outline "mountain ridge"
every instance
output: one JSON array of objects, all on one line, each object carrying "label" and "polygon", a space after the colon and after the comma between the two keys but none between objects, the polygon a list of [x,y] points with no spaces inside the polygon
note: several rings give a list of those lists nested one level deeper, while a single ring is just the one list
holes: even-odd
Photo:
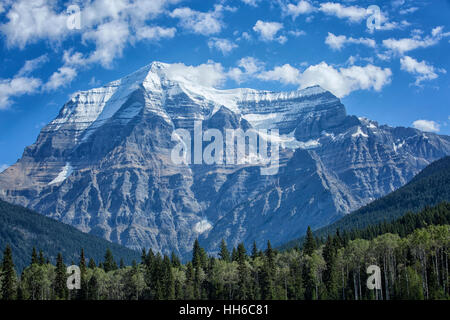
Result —
[{"label": "mountain ridge", "polygon": [[[448,156],[436,161],[427,166],[408,183],[404,186],[385,196],[380,198],[361,208],[345,216],[336,222],[332,224],[319,229],[313,232],[315,236],[324,238],[329,234],[334,234],[338,228],[341,233],[345,231],[360,230],[367,227],[385,222],[389,222],[399,218],[409,212],[419,212],[425,209],[425,207],[432,207],[442,203],[450,203],[450,157]],[[282,246],[286,248],[292,247],[302,242],[304,238],[299,238],[289,242]]]}]

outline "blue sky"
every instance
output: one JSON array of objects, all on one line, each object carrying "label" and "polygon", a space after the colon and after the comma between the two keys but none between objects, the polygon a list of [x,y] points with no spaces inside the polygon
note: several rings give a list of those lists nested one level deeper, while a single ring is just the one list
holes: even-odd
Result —
[{"label": "blue sky", "polygon": [[[119,78],[155,60],[192,66],[190,70],[210,85],[220,88],[247,87],[271,90],[292,90],[318,84],[340,97],[347,108],[348,113],[366,117],[391,126],[412,126],[428,131],[450,134],[450,58],[450,1],[439,0],[341,1],[271,0],[185,0],[98,0],[69,2],[52,0],[1,0],[0,5],[0,41],[2,46],[0,72],[0,169],[12,164],[20,157],[25,146],[32,144],[44,125],[55,118],[62,106],[75,91],[93,88]],[[71,12],[66,12],[70,5],[76,5]]]}]

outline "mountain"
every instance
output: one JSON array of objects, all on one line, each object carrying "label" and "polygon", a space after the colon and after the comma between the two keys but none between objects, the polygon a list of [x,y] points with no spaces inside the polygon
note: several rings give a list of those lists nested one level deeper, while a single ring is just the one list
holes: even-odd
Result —
[{"label": "mountain", "polygon": [[[325,237],[329,234],[334,234],[336,230],[345,231],[360,229],[387,221],[395,220],[409,212],[418,212],[422,210],[426,207],[434,206],[442,202],[450,202],[450,157],[445,157],[432,163],[415,176],[409,183],[395,191],[349,214],[332,224],[314,231],[314,235],[318,237]],[[300,238],[289,242],[282,247],[293,247],[303,241],[303,236]]]},{"label": "mountain", "polygon": [[81,247],[85,250],[85,254],[88,259],[92,258],[98,263],[104,260],[104,254],[109,247],[118,263],[122,257],[129,265],[134,258],[138,262],[140,258],[140,253],[110,242],[92,235],[86,234],[73,227],[43,216],[28,209],[15,205],[0,200],[0,256],[2,256],[3,251],[7,244],[11,246],[13,253],[14,262],[17,269],[21,270],[31,262],[31,255],[33,247],[44,252],[46,258],[55,263],[58,252],[62,253],[65,262],[68,266],[73,260],[78,265]]},{"label": "mountain", "polygon": [[[367,119],[349,115],[338,98],[317,86],[290,92],[275,92],[246,89],[220,90],[193,82],[190,68],[155,62],[130,75],[99,88],[75,93],[63,107],[56,119],[43,128],[35,143],[27,148],[18,162],[0,174],[0,198],[32,209],[47,216],[74,226],[83,231],[135,249],[146,247],[165,253],[188,254],[196,237],[209,252],[216,251],[223,237],[231,247],[243,242],[249,246],[254,240],[262,248],[269,239],[275,246],[303,234],[308,225],[316,229],[334,222],[343,216],[404,185],[428,164],[450,153],[450,138],[409,128],[392,128]],[[255,130],[279,129],[280,165],[275,175],[262,175],[259,164],[175,164],[171,158],[172,151],[179,143],[176,128],[192,133],[195,121],[202,121],[203,128]],[[256,131],[259,137],[268,140],[261,131]]]}]

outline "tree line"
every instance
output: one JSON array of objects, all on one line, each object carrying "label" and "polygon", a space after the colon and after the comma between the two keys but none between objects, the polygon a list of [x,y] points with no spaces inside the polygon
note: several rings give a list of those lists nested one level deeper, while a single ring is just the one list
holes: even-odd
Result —
[{"label": "tree line", "polygon": [[[309,227],[302,246],[283,251],[274,249],[269,241],[264,251],[259,249],[254,243],[249,253],[242,243],[230,250],[222,240],[218,256],[209,256],[199,243],[195,241],[191,260],[183,264],[175,253],[170,256],[143,250],[140,261],[127,266],[122,261],[116,262],[111,251],[107,249],[103,261],[97,263],[92,259],[86,259],[83,249],[77,262],[81,272],[81,289],[68,291],[66,284],[67,278],[65,261],[59,253],[55,265],[46,259],[44,253],[33,248],[29,264],[18,276],[15,271],[11,247],[5,246],[0,272],[0,291],[2,299],[37,300],[63,299],[100,300],[132,300],[151,299],[155,300],[190,299],[250,299],[358,300],[381,299],[385,300],[408,299],[450,299],[448,259],[450,244],[450,205],[444,203],[415,215],[408,215],[394,222],[381,224],[358,231],[330,235],[325,239],[316,239]],[[366,285],[368,275],[365,271],[369,265],[378,265],[381,269],[382,290],[369,290]]]}]

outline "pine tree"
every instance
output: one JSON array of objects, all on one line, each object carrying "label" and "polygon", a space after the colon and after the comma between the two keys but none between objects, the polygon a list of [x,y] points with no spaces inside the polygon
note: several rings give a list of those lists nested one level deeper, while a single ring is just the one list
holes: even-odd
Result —
[{"label": "pine tree", "polygon": [[39,251],[39,255],[38,262],[40,266],[46,265],[45,264],[45,259],[44,254],[42,250]]},{"label": "pine tree", "polygon": [[220,247],[220,250],[219,255],[220,259],[226,262],[230,262],[230,254],[227,247],[226,243],[224,239],[222,239]]},{"label": "pine tree", "polygon": [[108,248],[105,254],[105,260],[103,264],[104,271],[107,272],[113,271],[117,269],[117,265],[115,261],[112,253],[110,249]]},{"label": "pine tree", "polygon": [[96,300],[99,298],[98,295],[98,280],[96,274],[94,273],[91,277],[88,283],[88,299],[91,300]]},{"label": "pine tree", "polygon": [[66,299],[67,297],[67,286],[66,281],[67,283],[66,272],[66,266],[64,265],[63,258],[61,253],[58,253],[56,264],[56,273],[54,286],[56,298],[59,299]]},{"label": "pine tree", "polygon": [[123,258],[120,259],[119,267],[120,269],[124,269],[125,268],[125,264]]},{"label": "pine tree", "polygon": [[79,264],[80,270],[82,274],[84,273],[85,275],[86,271],[86,260],[84,252],[84,250],[82,247],[80,255],[80,260]]},{"label": "pine tree", "polygon": [[327,299],[338,299],[339,297],[337,278],[336,261],[337,248],[336,247],[336,241],[329,236],[328,236],[327,240],[324,246],[322,254],[326,265],[325,271],[324,269],[323,274],[323,281],[326,287],[327,291]]},{"label": "pine tree", "polygon": [[193,251],[192,262],[194,269],[201,267],[201,248],[199,244],[198,239],[196,239],[193,246]]},{"label": "pine tree", "polygon": [[231,256],[231,261],[237,261],[238,259],[238,254],[236,248],[233,248]]},{"label": "pine tree", "polygon": [[141,264],[144,264],[145,266],[147,259],[146,249],[144,248],[142,249],[141,258]]},{"label": "pine tree", "polygon": [[164,295],[164,299],[169,300],[173,300],[175,297],[175,285],[174,278],[172,273],[171,262],[168,256],[166,255],[165,254],[163,261],[163,286],[165,291]]},{"label": "pine tree", "polygon": [[12,300],[16,298],[16,292],[15,288],[16,280],[16,273],[15,273],[13,260],[11,246],[7,245],[4,252],[3,256],[2,269],[2,280],[1,284],[2,300]]},{"label": "pine tree", "polygon": [[268,241],[267,246],[265,253],[264,263],[263,268],[261,275],[261,290],[262,298],[266,300],[274,299],[274,276],[275,272],[274,257],[274,253],[270,241]]},{"label": "pine tree", "polygon": [[249,298],[250,293],[249,288],[250,290],[249,278],[249,274],[248,269],[246,263],[247,257],[245,248],[242,242],[238,246],[237,250],[238,260],[238,284],[239,288],[238,295],[240,299],[244,300]]},{"label": "pine tree", "polygon": [[84,250],[82,247],[80,255],[80,260],[79,265],[81,274],[80,275],[81,284],[81,288],[77,293],[78,299],[85,300],[87,300],[88,296],[88,289],[87,291],[88,281],[86,275],[87,270],[86,265],[86,260],[84,252]]},{"label": "pine tree", "polygon": [[316,248],[316,242],[314,238],[313,234],[310,227],[308,225],[305,242],[303,246],[303,250],[305,255],[311,256]]},{"label": "pine tree", "polygon": [[35,247],[33,247],[32,252],[31,265],[35,264],[39,264],[39,262],[37,252]]},{"label": "pine tree", "polygon": [[173,267],[176,268],[180,267],[181,266],[181,262],[177,255],[173,252],[172,251],[171,258],[171,262]]},{"label": "pine tree", "polygon": [[96,268],[96,264],[93,258],[90,258],[88,265],[88,268],[93,270],[94,269]]},{"label": "pine tree", "polygon": [[258,250],[257,248],[256,241],[253,242],[252,253],[252,258],[253,260],[257,258],[256,257],[258,256]]}]

